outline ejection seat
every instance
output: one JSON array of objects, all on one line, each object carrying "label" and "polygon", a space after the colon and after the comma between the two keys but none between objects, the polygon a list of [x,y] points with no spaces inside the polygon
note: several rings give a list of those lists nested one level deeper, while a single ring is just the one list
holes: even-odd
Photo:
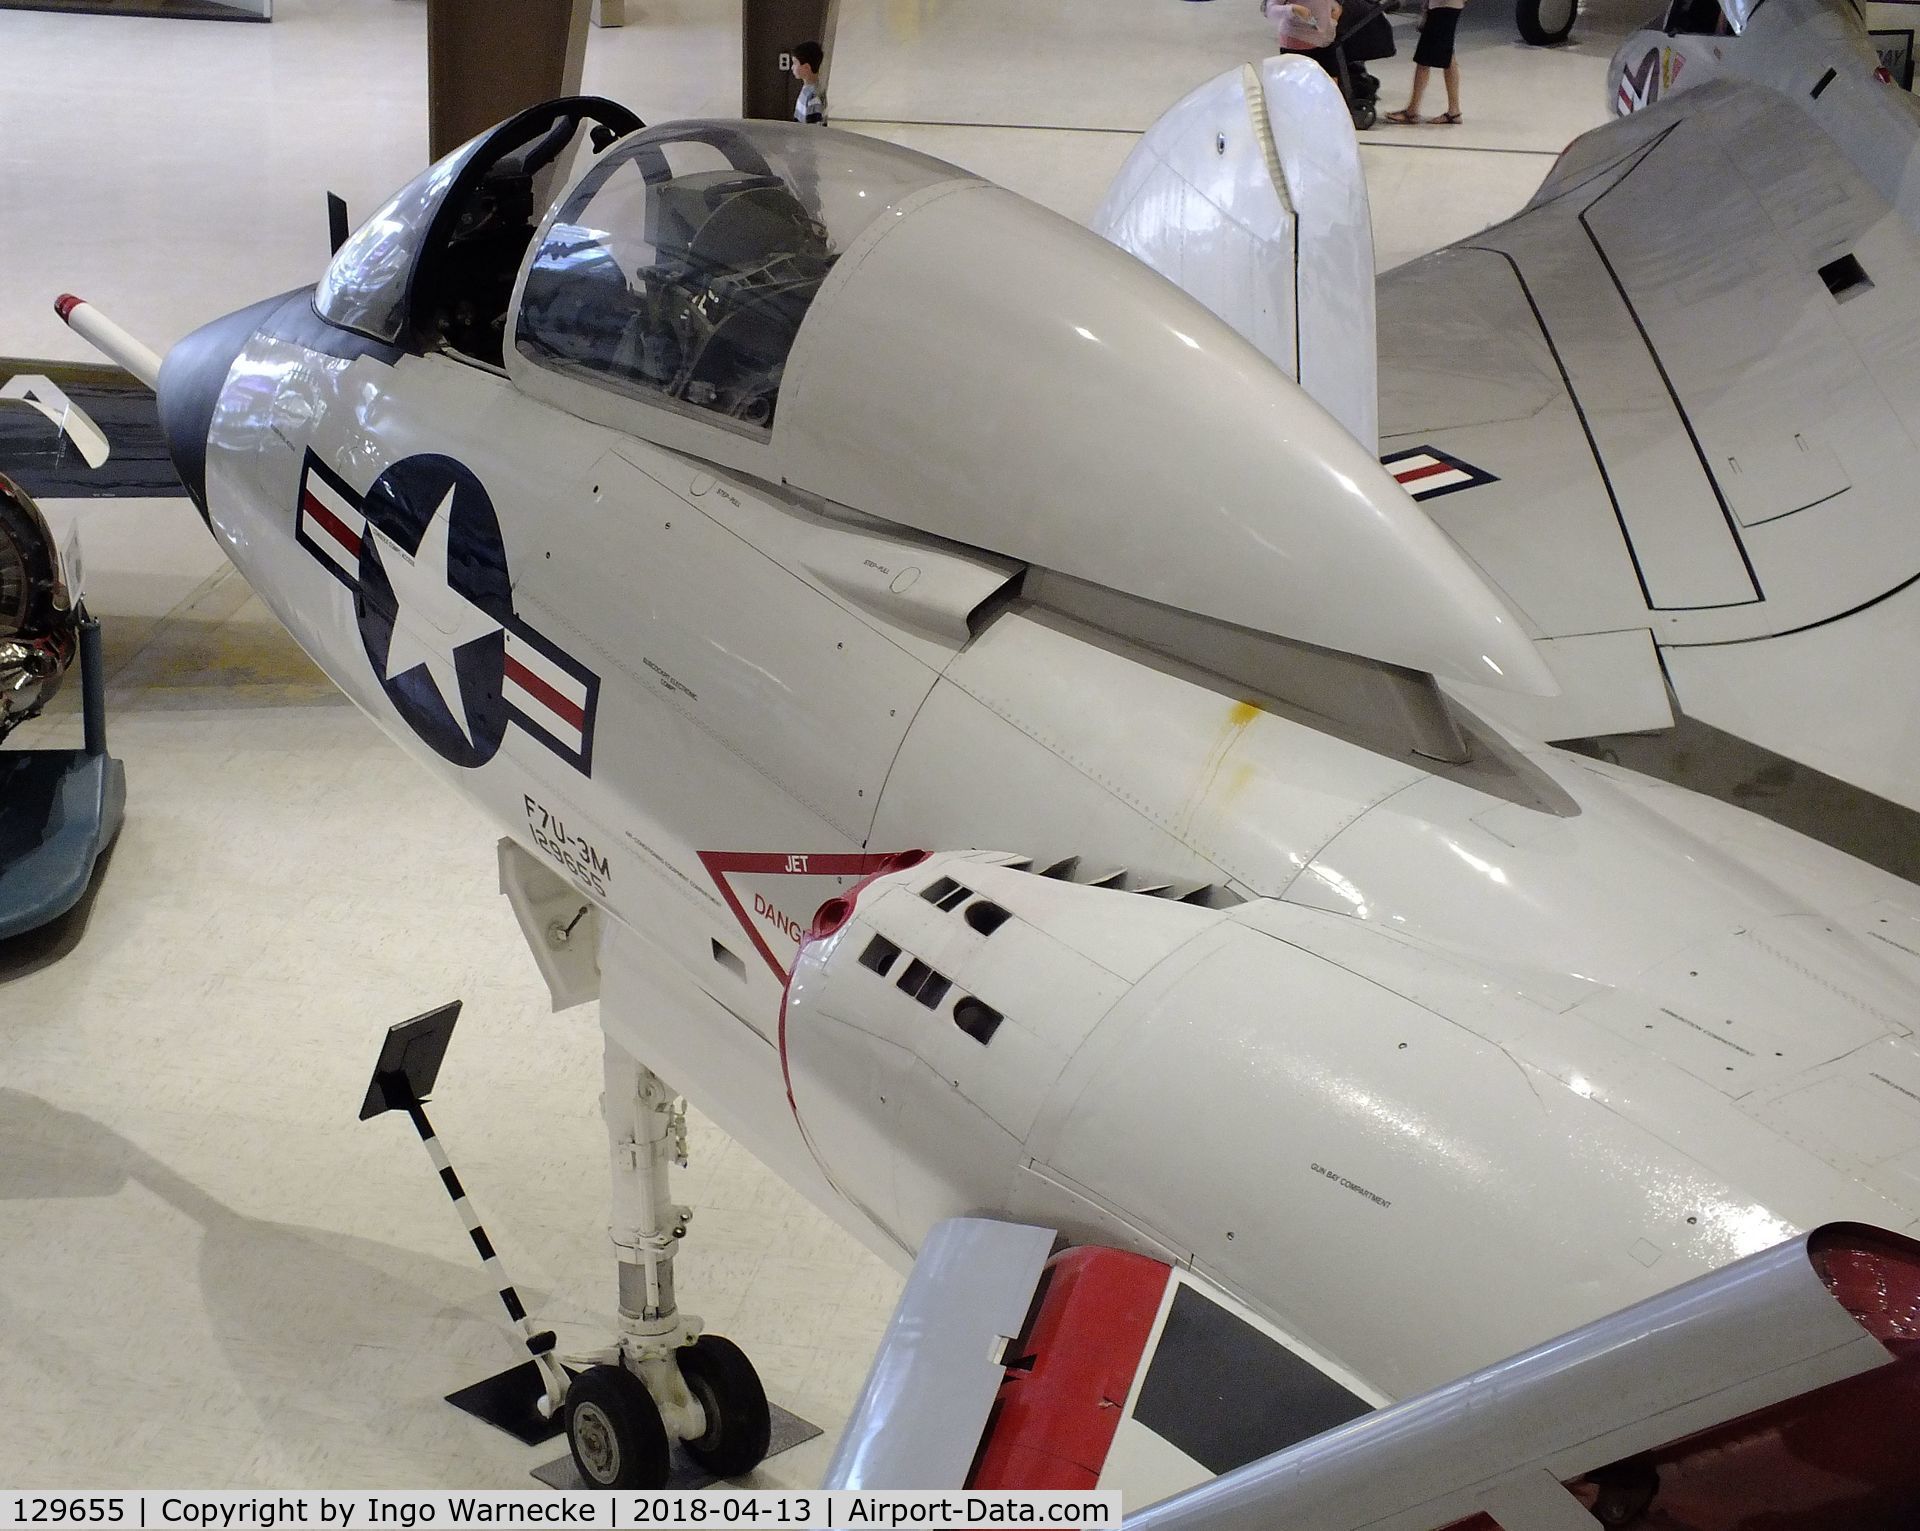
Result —
[{"label": "ejection seat", "polygon": [[696,403],[734,391],[742,401],[740,416],[758,424],[769,418],[784,364],[805,313],[833,260],[826,233],[780,177],[769,173],[711,172],[678,178],[660,188],[654,203],[659,228],[671,223],[684,229],[684,264],[718,303],[718,317],[705,334],[689,338],[679,393]]},{"label": "ejection seat", "polygon": [[645,126],[637,116],[615,102],[577,96],[529,108],[496,128],[462,169],[423,240],[410,303],[418,341],[429,347],[445,347],[496,368],[504,364],[504,333],[514,285],[547,203],[536,191],[539,176],[553,168],[585,126],[596,149]]}]

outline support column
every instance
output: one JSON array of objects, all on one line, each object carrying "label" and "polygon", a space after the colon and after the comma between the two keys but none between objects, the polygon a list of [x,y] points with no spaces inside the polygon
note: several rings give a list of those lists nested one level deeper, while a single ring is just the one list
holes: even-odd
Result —
[{"label": "support column", "polygon": [[832,59],[833,0],[742,0],[742,115],[749,118],[791,119],[800,86],[782,60],[794,44],[811,39],[820,41],[827,54],[821,77],[824,84],[830,79]]},{"label": "support column", "polygon": [[428,0],[428,88],[430,157],[436,160],[469,138],[518,111],[557,96],[577,93],[581,83],[591,0]]}]

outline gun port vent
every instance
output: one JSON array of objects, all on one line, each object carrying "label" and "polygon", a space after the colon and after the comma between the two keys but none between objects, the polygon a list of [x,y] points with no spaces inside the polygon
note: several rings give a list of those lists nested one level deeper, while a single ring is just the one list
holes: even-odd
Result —
[{"label": "gun port vent", "polygon": [[861,964],[884,977],[890,970],[901,951],[898,946],[883,936],[875,934],[860,955]]},{"label": "gun port vent", "polygon": [[1874,284],[1856,257],[1849,253],[1819,268],[1819,274],[1831,294],[1841,303],[1873,289]]},{"label": "gun port vent", "polygon": [[990,935],[1010,918],[1009,912],[1002,907],[988,900],[981,899],[968,906],[964,916],[968,925],[983,936]]},{"label": "gun port vent", "polygon": [[950,980],[934,971],[924,962],[916,958],[910,961],[897,982],[897,987],[930,1009],[937,1007],[951,988]]},{"label": "gun port vent", "polygon": [[953,1019],[960,1030],[983,1045],[988,1044],[1003,1020],[1002,1013],[969,996],[956,1001],[953,1011]]},{"label": "gun port vent", "polygon": [[971,890],[949,877],[942,876],[922,890],[920,896],[925,900],[944,910],[951,910],[972,896]]}]

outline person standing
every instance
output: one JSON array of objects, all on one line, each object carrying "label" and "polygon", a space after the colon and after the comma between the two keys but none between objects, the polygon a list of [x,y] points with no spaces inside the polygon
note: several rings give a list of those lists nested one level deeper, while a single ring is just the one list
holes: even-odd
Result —
[{"label": "person standing", "polygon": [[791,51],[793,77],[801,82],[801,89],[795,105],[794,118],[798,123],[825,126],[827,109],[825,91],[819,80],[818,72],[824,61],[822,45],[817,41],[810,40],[795,45]]},{"label": "person standing", "polygon": [[[1403,125],[1418,123],[1456,125],[1462,122],[1458,64],[1455,54],[1455,33],[1465,0],[1425,0],[1418,43],[1414,55],[1415,68],[1409,102],[1405,108],[1386,114],[1384,120]],[[1437,68],[1442,70],[1446,88],[1448,109],[1445,113],[1424,119],[1419,116],[1419,107],[1431,70]]]}]

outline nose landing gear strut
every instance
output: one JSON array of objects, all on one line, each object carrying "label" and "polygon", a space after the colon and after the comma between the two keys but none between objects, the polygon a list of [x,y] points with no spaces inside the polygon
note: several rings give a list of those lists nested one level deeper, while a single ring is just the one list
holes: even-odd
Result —
[{"label": "nose landing gear strut", "polygon": [[762,1384],[747,1357],[730,1340],[702,1332],[701,1321],[677,1308],[672,1261],[693,1213],[669,1199],[669,1167],[687,1164],[685,1107],[663,1081],[610,1039],[606,1040],[603,1105],[612,1159],[612,1235],[619,1261],[619,1336],[614,1346],[560,1363],[551,1331],[535,1331],[424,1111],[461,1007],[457,1001],[390,1028],[361,1112],[362,1120],[396,1110],[409,1114],[481,1258],[495,1278],[502,1304],[521,1334],[543,1394],[536,1402],[538,1415],[550,1420],[558,1411],[576,1468],[588,1488],[650,1490],[668,1484],[673,1440],[714,1478],[736,1477],[757,1467],[770,1449],[771,1413]]},{"label": "nose landing gear strut", "polygon": [[717,1477],[735,1477],[756,1467],[768,1451],[772,1419],[762,1384],[748,1359],[730,1340],[701,1332],[701,1320],[678,1309],[673,1280],[673,1257],[692,1211],[670,1201],[668,1177],[671,1164],[687,1165],[685,1108],[663,1081],[609,1038],[606,1042],[603,1105],[611,1147],[613,1217],[610,1230],[619,1260],[619,1339],[616,1346],[587,1358],[595,1363],[567,1389],[563,1416],[570,1450],[583,1481],[592,1488],[659,1488],[667,1481],[670,1441],[678,1439],[694,1460]]}]

